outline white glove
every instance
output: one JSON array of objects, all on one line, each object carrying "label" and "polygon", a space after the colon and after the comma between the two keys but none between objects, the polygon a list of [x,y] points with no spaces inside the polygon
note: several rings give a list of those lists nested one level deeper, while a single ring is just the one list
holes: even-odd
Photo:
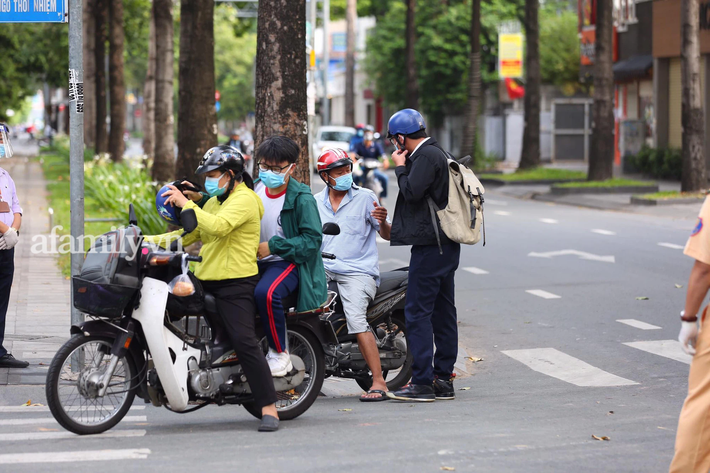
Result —
[{"label": "white glove", "polygon": [[678,339],[680,342],[684,351],[690,355],[695,355],[696,351],[695,346],[698,333],[698,325],[697,321],[693,322],[682,321],[681,329],[679,335]]},{"label": "white glove", "polygon": [[0,234],[0,250],[4,250],[8,249],[7,244],[4,238]]},{"label": "white glove", "polygon": [[11,249],[15,247],[19,239],[16,230],[11,227],[7,232],[3,234],[3,239],[6,244],[6,249]]}]

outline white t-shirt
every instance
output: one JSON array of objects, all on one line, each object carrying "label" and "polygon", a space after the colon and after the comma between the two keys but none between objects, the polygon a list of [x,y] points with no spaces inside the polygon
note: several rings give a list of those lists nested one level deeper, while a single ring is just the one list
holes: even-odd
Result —
[{"label": "white t-shirt", "polygon": [[[261,221],[260,242],[268,242],[273,236],[285,237],[281,224],[281,213],[285,200],[286,189],[280,194],[275,196],[268,193],[269,191],[263,183],[259,182],[256,186],[255,191],[262,201],[264,208],[264,214]],[[267,262],[282,261],[280,257],[275,255],[271,255],[259,261]]]}]

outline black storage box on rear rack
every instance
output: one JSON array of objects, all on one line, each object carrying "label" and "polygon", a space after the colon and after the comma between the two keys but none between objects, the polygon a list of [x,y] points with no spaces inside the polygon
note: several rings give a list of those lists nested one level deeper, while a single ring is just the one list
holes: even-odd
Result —
[{"label": "black storage box on rear rack", "polygon": [[140,262],[139,253],[142,240],[140,229],[132,225],[127,228],[122,228],[105,234],[99,237],[87,253],[80,275],[72,278],[73,301],[74,307],[81,311],[91,315],[111,318],[120,316],[128,306],[135,298],[140,286]]}]

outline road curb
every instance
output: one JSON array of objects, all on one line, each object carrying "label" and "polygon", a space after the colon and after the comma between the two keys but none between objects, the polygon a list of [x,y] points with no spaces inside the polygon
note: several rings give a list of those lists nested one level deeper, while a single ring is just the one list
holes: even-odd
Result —
[{"label": "road curb", "polygon": [[654,206],[682,205],[703,203],[704,198],[683,198],[661,199],[648,199],[632,196],[630,200],[631,205]]},{"label": "road curb", "polygon": [[560,196],[562,195],[585,194],[637,194],[659,192],[659,187],[657,183],[653,185],[643,186],[630,186],[608,187],[580,187],[572,188],[551,186],[550,194]]},{"label": "road curb", "polygon": [[487,178],[479,178],[480,182],[485,185],[494,186],[513,186],[536,185],[549,185],[573,182],[584,182],[586,179],[549,180],[531,180],[511,181],[507,181],[499,179]]}]

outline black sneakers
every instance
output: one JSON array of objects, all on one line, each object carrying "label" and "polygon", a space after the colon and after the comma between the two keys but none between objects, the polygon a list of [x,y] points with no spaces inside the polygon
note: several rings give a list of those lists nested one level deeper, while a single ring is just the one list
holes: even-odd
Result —
[{"label": "black sneakers", "polygon": [[433,386],[433,391],[434,391],[436,400],[451,400],[455,399],[455,393],[453,385],[453,377],[446,380],[437,377],[434,379]]},{"label": "black sneakers", "polygon": [[8,353],[0,358],[0,368],[26,368],[30,365],[28,362],[15,359],[13,355]]},{"label": "black sneakers", "polygon": [[430,385],[419,385],[409,384],[397,391],[388,391],[387,396],[391,399],[403,401],[424,402],[431,402],[435,401],[436,397],[434,392],[434,388]]}]

